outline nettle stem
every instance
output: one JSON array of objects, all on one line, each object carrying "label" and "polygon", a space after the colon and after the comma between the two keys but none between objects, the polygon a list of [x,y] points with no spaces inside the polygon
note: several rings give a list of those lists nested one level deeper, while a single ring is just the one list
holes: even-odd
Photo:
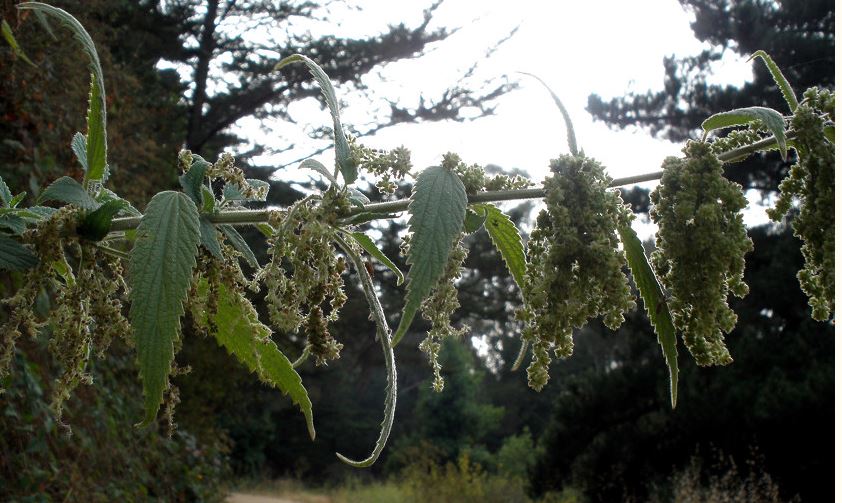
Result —
[{"label": "nettle stem", "polygon": [[[529,199],[544,198],[544,188],[536,188],[482,192],[468,196],[469,204],[498,202]],[[246,225],[268,222],[270,210],[236,210],[222,212],[207,216],[213,224]],[[725,163],[734,161],[755,152],[765,150],[776,145],[776,140],[773,136],[751,144],[721,153],[717,156],[719,160]],[[406,211],[409,205],[410,199],[368,204],[362,207],[355,207],[350,210],[349,216],[365,213],[381,213],[386,214]],[[610,187],[618,187],[661,179],[663,170],[653,172],[627,177],[616,178],[611,182]],[[127,217],[113,219],[110,232],[118,232],[133,229],[139,225],[141,217]],[[796,136],[794,130],[786,130],[786,139],[792,139]]]}]

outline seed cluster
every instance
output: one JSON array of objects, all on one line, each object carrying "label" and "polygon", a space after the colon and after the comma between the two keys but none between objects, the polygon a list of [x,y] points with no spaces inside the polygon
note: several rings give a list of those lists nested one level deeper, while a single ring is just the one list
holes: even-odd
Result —
[{"label": "seed cluster", "polygon": [[528,260],[523,289],[524,307],[517,315],[525,324],[523,338],[532,344],[533,358],[528,371],[529,385],[539,391],[549,380],[550,349],[557,358],[571,356],[573,348],[572,329],[581,327],[591,318],[603,315],[603,324],[617,330],[623,321],[623,313],[634,308],[634,301],[627,278],[622,269],[626,259],[619,249],[618,226],[631,220],[630,210],[623,204],[618,192],[609,188],[610,178],[605,174],[604,167],[595,160],[581,156],[565,155],[551,162],[552,175],[544,181],[547,208],[540,212],[535,228],[530,235],[527,251]]},{"label": "seed cluster", "polygon": [[[208,178],[221,180],[237,189],[246,199],[265,200],[268,192],[268,186],[263,185],[256,187],[250,184],[246,178],[244,172],[239,168],[235,166],[235,160],[232,154],[225,151],[215,163],[209,166],[205,174]],[[197,160],[205,162],[200,156],[192,154],[189,150],[183,150],[179,152],[178,161],[180,167],[183,173],[186,173]]]},{"label": "seed cluster", "polygon": [[500,174],[489,176],[487,172],[478,164],[468,165],[462,161],[458,155],[454,153],[448,153],[443,156],[442,166],[452,171],[457,174],[465,187],[467,194],[476,194],[483,191],[512,190],[525,188],[531,185],[529,180],[519,175],[511,176]]},{"label": "seed cluster", "polygon": [[[105,256],[95,244],[70,237],[82,211],[66,205],[23,235],[23,241],[31,244],[39,260],[37,266],[26,273],[23,284],[13,297],[4,301],[11,309],[10,318],[2,328],[3,338],[3,351],[0,357],[0,375],[7,375],[17,339],[24,333],[34,338],[45,328],[49,330],[50,338],[48,347],[61,368],[61,374],[56,380],[52,392],[51,405],[57,424],[69,433],[70,427],[61,422],[64,404],[78,384],[93,382],[87,367],[92,353],[102,359],[114,336],[130,341],[130,326],[123,314],[123,305],[128,289],[122,277],[122,268],[117,258]],[[33,310],[36,298],[45,289],[54,291],[54,307],[44,322],[38,321]],[[67,256],[73,257],[72,263],[78,264],[75,270],[68,263]],[[57,273],[61,279],[53,279]]]},{"label": "seed cluster", "polygon": [[826,90],[811,88],[805,94],[805,101],[796,111],[791,124],[796,133],[795,146],[798,153],[798,160],[780,186],[780,198],[768,213],[773,220],[781,221],[797,201],[797,208],[792,219],[793,233],[803,241],[801,250],[805,260],[804,267],[797,273],[802,290],[808,295],[813,318],[820,321],[829,319],[835,311],[834,298],[834,248],[835,155],[834,146],[824,136],[824,117],[833,119],[835,95]]},{"label": "seed cluster", "polygon": [[740,186],[723,178],[722,164],[716,157],[708,144],[690,141],[684,149],[686,158],[667,158],[663,164],[663,174],[659,186],[651,194],[652,207],[649,215],[657,225],[656,248],[651,257],[653,269],[671,295],[668,302],[676,329],[683,333],[684,342],[700,366],[729,364],[732,360],[724,341],[724,333],[731,332],[738,318],[726,302],[729,294],[744,298],[749,288],[743,281],[745,254],[753,248],[739,212],[748,204]]},{"label": "seed cluster", "polygon": [[351,137],[349,142],[353,161],[359,167],[380,178],[375,185],[382,194],[393,194],[397,188],[397,182],[404,179],[408,174],[412,167],[409,150],[402,146],[389,151],[373,149],[358,143]]},{"label": "seed cluster", "polygon": [[327,324],[338,319],[338,311],[344,304],[347,298],[343,290],[344,283],[341,275],[347,269],[344,259],[335,253],[332,243],[334,231],[330,224],[335,222],[347,204],[347,200],[333,188],[327,191],[322,200],[310,199],[297,203],[281,214],[275,232],[269,240],[270,263],[259,273],[259,278],[265,282],[268,292],[266,297],[270,319],[275,326],[290,333],[297,333],[302,326],[307,338],[307,345],[317,365],[324,365],[329,360],[338,358],[342,345],[328,332]]},{"label": "seed cluster", "polygon": [[431,293],[422,303],[420,308],[423,318],[430,321],[432,325],[425,338],[419,345],[419,349],[427,355],[433,371],[433,387],[435,391],[440,392],[444,389],[444,381],[441,375],[441,366],[438,360],[441,343],[446,337],[458,337],[467,332],[467,327],[455,328],[450,324],[450,318],[459,307],[458,294],[455,283],[461,276],[462,265],[468,254],[468,250],[461,243],[464,234],[457,237],[450,252],[444,272],[432,289]]}]

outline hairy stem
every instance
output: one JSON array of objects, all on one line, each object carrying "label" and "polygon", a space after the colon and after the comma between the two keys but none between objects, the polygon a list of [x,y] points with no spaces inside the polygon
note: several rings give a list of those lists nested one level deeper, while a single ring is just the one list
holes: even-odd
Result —
[{"label": "hairy stem", "polygon": [[[469,204],[498,202],[515,200],[532,199],[545,197],[543,188],[537,188],[483,192],[467,196]],[[207,216],[213,224],[245,225],[268,222],[270,210],[236,210],[222,212]],[[355,207],[351,209],[349,215],[354,215],[362,213],[382,213],[386,214],[406,211],[409,205],[409,198],[395,201],[368,204],[361,207]],[[771,137],[760,141],[719,154],[718,158],[723,162],[730,162],[754,152],[764,150],[776,144],[775,138]],[[663,171],[658,171],[627,177],[616,178],[611,182],[610,187],[618,187],[661,179]],[[109,232],[118,232],[135,228],[139,225],[141,217],[114,218]],[[794,138],[794,130],[788,130],[785,135],[789,139]]]},{"label": "hairy stem", "polygon": [[336,241],[353,263],[358,276],[361,282],[366,299],[370,307],[377,329],[377,337],[380,341],[385,360],[387,373],[387,383],[384,416],[379,437],[371,454],[368,458],[360,461],[354,461],[337,452],[336,454],[339,459],[348,465],[359,468],[369,467],[376,461],[384,448],[389,437],[393,422],[396,405],[396,395],[397,379],[394,353],[391,344],[390,331],[381,305],[378,299],[372,279],[369,275],[360,256],[339,232],[335,234]]}]

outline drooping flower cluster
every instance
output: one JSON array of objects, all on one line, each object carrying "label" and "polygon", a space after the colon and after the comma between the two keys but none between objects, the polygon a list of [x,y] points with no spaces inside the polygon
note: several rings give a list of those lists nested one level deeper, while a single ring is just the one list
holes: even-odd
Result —
[{"label": "drooping flower cluster", "polygon": [[623,203],[617,191],[609,189],[610,178],[605,174],[604,167],[595,160],[581,156],[566,155],[550,162],[553,175],[544,181],[547,208],[541,211],[529,240],[527,252],[528,260],[523,289],[524,307],[517,316],[525,322],[523,337],[532,344],[533,358],[528,373],[530,386],[539,390],[547,383],[551,349],[557,358],[571,356],[573,348],[573,329],[581,327],[591,318],[603,315],[603,324],[617,330],[623,321],[623,313],[634,308],[634,301],[627,278],[622,269],[626,260],[619,248],[618,226],[627,223],[631,217],[629,210]]},{"label": "drooping flower cluster", "polygon": [[332,243],[334,230],[331,226],[342,212],[348,200],[331,187],[321,199],[309,199],[299,202],[280,214],[273,224],[275,232],[269,240],[270,263],[259,273],[259,278],[264,280],[268,291],[266,298],[270,318],[273,324],[282,330],[295,334],[303,326],[307,339],[307,345],[318,366],[330,360],[338,358],[342,345],[334,339],[327,329],[328,322],[335,321],[347,298],[343,290],[344,283],[341,276],[346,267],[344,259],[336,254]]},{"label": "drooping flower cluster", "polygon": [[805,261],[804,268],[797,273],[802,290],[808,295],[813,318],[817,320],[827,320],[835,312],[834,297],[834,249],[835,154],[834,145],[824,136],[825,119],[833,120],[835,95],[826,90],[811,88],[805,94],[805,101],[796,111],[791,124],[796,133],[795,146],[798,153],[798,162],[791,169],[788,176],[780,185],[780,198],[768,213],[773,220],[781,221],[795,204],[797,208],[792,219],[793,233],[803,241],[802,251]]},{"label": "drooping flower cluster", "polygon": [[421,312],[424,319],[430,321],[432,325],[425,338],[419,345],[419,349],[426,354],[433,370],[433,389],[438,392],[443,391],[444,381],[440,373],[441,367],[438,357],[442,341],[447,337],[457,337],[462,335],[467,331],[467,327],[456,328],[451,325],[450,320],[454,312],[459,308],[458,293],[455,283],[461,276],[462,265],[468,254],[468,250],[461,243],[464,233],[456,239],[448,257],[445,271],[434,286],[430,294],[421,304]]},{"label": "drooping flower cluster", "polygon": [[668,302],[676,329],[683,333],[684,342],[700,366],[729,364],[732,360],[724,341],[724,333],[731,332],[738,318],[726,303],[729,293],[741,298],[748,293],[748,287],[743,281],[745,254],[753,248],[739,212],[748,204],[740,186],[723,178],[722,164],[716,157],[708,144],[690,141],[684,149],[686,158],[667,158],[663,164],[663,174],[658,188],[651,193],[652,208],[649,215],[657,225],[656,248],[651,257],[653,269],[670,294]]},{"label": "drooping flower cluster", "polygon": [[[71,206],[64,206],[22,236],[23,241],[31,245],[38,258],[38,264],[26,273],[23,283],[14,296],[3,301],[11,308],[10,318],[1,328],[3,335],[2,355],[0,355],[0,376],[7,374],[16,341],[23,333],[35,338],[42,330],[47,330],[50,335],[48,347],[61,368],[61,373],[52,390],[50,406],[58,425],[70,433],[70,427],[61,422],[64,403],[79,384],[93,382],[87,365],[92,354],[102,358],[115,336],[130,342],[131,330],[128,321],[123,315],[123,305],[127,292],[119,260],[106,254],[91,242],[81,241],[72,235],[82,211]],[[42,322],[35,313],[36,298],[43,292],[54,292],[53,308]],[[67,262],[68,253],[72,256],[75,269]]]},{"label": "drooping flower cluster", "polygon": [[52,332],[48,347],[62,367],[62,374],[56,381],[52,396],[51,407],[59,424],[69,431],[69,427],[61,423],[63,404],[79,384],[92,384],[92,378],[88,367],[91,354],[103,359],[113,339],[120,338],[130,344],[132,340],[130,324],[123,314],[123,302],[128,292],[122,276],[122,267],[118,259],[106,255],[93,244],[74,242],[72,248],[79,264],[75,277],[69,267],[64,275],[65,281],[56,284],[55,309],[49,314],[48,325]]}]

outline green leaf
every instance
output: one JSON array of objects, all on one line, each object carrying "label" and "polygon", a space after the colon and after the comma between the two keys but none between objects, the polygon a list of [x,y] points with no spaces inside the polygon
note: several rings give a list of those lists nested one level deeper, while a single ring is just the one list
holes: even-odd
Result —
[{"label": "green leaf", "polygon": [[620,225],[619,230],[627,261],[636,285],[639,291],[650,321],[655,331],[669,370],[672,408],[676,408],[678,393],[678,368],[677,357],[678,353],[676,333],[667,304],[663,289],[659,283],[646,256],[641,242],[634,230],[628,225]]},{"label": "green leaf", "polygon": [[520,289],[524,289],[524,278],[526,266],[526,258],[522,238],[517,228],[507,215],[494,205],[483,205],[487,213],[485,227],[493,243],[502,256],[507,267],[514,280]]},{"label": "green leaf", "polygon": [[204,213],[210,213],[214,212],[216,205],[216,201],[213,192],[206,185],[202,185],[201,190],[201,211]]},{"label": "green leaf", "polygon": [[579,154],[575,133],[572,121],[565,107],[559,98],[545,82],[540,78],[533,74],[525,72],[517,72],[532,77],[542,84],[545,89],[549,92],[562,116],[564,121],[567,134],[567,141],[570,154],[575,155]]},{"label": "green leaf", "polygon": [[258,223],[254,225],[264,236],[268,238],[273,236],[275,232],[272,226],[267,223]]},{"label": "green leaf", "polygon": [[58,210],[54,208],[39,206],[33,206],[26,208],[20,208],[13,210],[14,214],[25,220],[28,223],[34,223],[49,217]]},{"label": "green leaf", "polygon": [[303,62],[317,82],[325,98],[333,120],[334,130],[336,164],[341,172],[346,185],[354,183],[358,175],[358,169],[352,158],[350,147],[341,124],[339,106],[335,91],[329,78],[322,68],[308,57],[300,54],[295,54],[281,60],[275,67],[276,71],[292,63]]},{"label": "green leaf", "polygon": [[17,235],[21,235],[26,229],[26,221],[22,217],[15,213],[7,214],[0,215],[0,227],[8,230]]},{"label": "green leaf", "polygon": [[835,126],[826,126],[823,131],[825,136],[830,142],[830,143],[835,145]]},{"label": "green leaf", "polygon": [[216,258],[221,261],[223,258],[221,247],[217,231],[214,225],[209,221],[205,215],[200,216],[200,237],[202,246],[208,250],[214,258]]},{"label": "green leaf", "polygon": [[106,153],[107,149],[106,140],[106,107],[104,83],[104,79],[97,51],[92,39],[85,29],[72,15],[61,9],[39,2],[28,2],[19,4],[17,8],[23,10],[30,10],[43,13],[58,19],[60,23],[70,29],[76,39],[81,45],[84,53],[88,56],[91,79],[87,120],[87,150],[86,154],[88,166],[85,176],[85,186],[89,187],[92,181],[97,184],[103,180],[106,175]]},{"label": "green leaf", "polygon": [[358,190],[350,186],[349,191],[350,194],[349,197],[350,202],[355,205],[362,208],[365,204],[369,204],[370,202],[369,198],[364,194]]},{"label": "green leaf", "polygon": [[245,240],[233,226],[229,225],[221,225],[217,228],[222,231],[225,236],[231,243],[234,248],[241,253],[248,264],[255,269],[260,269],[259,264],[253,252]]},{"label": "green leaf", "polygon": [[212,165],[203,160],[199,160],[193,162],[189,170],[179,177],[179,182],[182,188],[183,192],[189,196],[197,206],[202,205],[202,198],[201,189],[204,185],[205,176],[208,168]]},{"label": "green leaf", "polygon": [[309,169],[315,171],[327,179],[330,183],[334,185],[339,186],[338,181],[322,163],[314,159],[307,159],[299,165],[299,169]]},{"label": "green leaf", "polygon": [[106,202],[96,210],[87,214],[82,221],[78,229],[78,233],[84,238],[95,241],[100,241],[108,234],[113,218],[128,205],[127,201],[120,199],[113,199]]},{"label": "green leaf", "polygon": [[189,290],[199,242],[199,217],[197,207],[188,196],[178,192],[167,191],[156,194],[151,200],[137,230],[135,243],[130,255],[129,272],[132,286],[130,316],[134,334],[144,392],[144,418],[141,425],[150,424],[155,418],[168,382],[168,377],[174,357],[174,342],[178,338],[180,329],[180,318],[184,312],[183,304]]},{"label": "green leaf", "polygon": [[29,269],[35,266],[38,262],[37,258],[28,248],[9,237],[0,234],[0,269],[10,271],[19,271]]},{"label": "green leaf", "polygon": [[[241,191],[235,186],[231,184],[225,184],[223,191],[223,198],[230,201],[256,201],[265,202],[266,198],[265,196],[261,197],[247,197],[241,193]],[[262,180],[256,179],[247,179],[248,184],[255,189],[262,190],[264,195],[268,195],[270,184]]]},{"label": "green leaf", "polygon": [[0,23],[0,30],[2,30],[2,34],[5,39],[12,49],[16,56],[35,68],[38,68],[27,56],[17,42],[10,26],[4,18]]},{"label": "green leaf", "polygon": [[72,269],[68,262],[64,253],[62,253],[59,258],[51,263],[51,266],[54,272],[62,278],[67,286],[74,286],[76,283],[76,279]]},{"label": "green leaf", "polygon": [[26,192],[24,191],[14,196],[10,202],[9,201],[9,206],[12,208],[16,208],[24,199],[26,196]]},{"label": "green leaf", "polygon": [[38,200],[39,202],[52,201],[56,201],[74,205],[81,208],[89,210],[94,210],[100,205],[75,179],[65,176],[56,180],[42,192]]},{"label": "green leaf", "polygon": [[777,65],[767,53],[762,50],[758,50],[749,57],[748,62],[758,57],[762,59],[771,74],[788,105],[791,113],[794,113],[797,108],[798,104],[795,94],[790,84],[784,76]]},{"label": "green leaf", "polygon": [[350,232],[350,234],[368,253],[394,272],[397,278],[396,284],[400,285],[404,282],[404,278],[403,274],[400,270],[376,245],[367,235],[361,232]]},{"label": "green leaf", "polygon": [[463,183],[455,173],[441,166],[433,166],[420,173],[415,184],[408,209],[410,214],[409,230],[412,234],[407,260],[410,267],[408,274],[407,289],[403,313],[392,343],[394,348],[408,329],[421,303],[444,271],[451,248],[455,240],[462,231],[467,207],[467,197]]},{"label": "green leaf", "polygon": [[0,202],[4,207],[8,208],[13,197],[11,192],[4,180],[0,176]]},{"label": "green leaf", "polygon": [[82,133],[78,132],[73,136],[71,143],[71,148],[74,153],[84,172],[88,172],[87,151],[87,141],[85,137]]},{"label": "green leaf", "polygon": [[112,191],[103,187],[95,198],[97,202],[103,204],[115,200],[122,201],[125,203],[118,214],[122,214],[128,216],[135,216],[137,217],[142,216],[142,213],[134,207],[126,200],[120,197]]},{"label": "green leaf", "polygon": [[[232,354],[252,372],[256,372],[263,381],[288,395],[303,413],[311,439],[315,438],[311,401],[299,375],[294,369],[290,361],[271,340],[271,330],[259,321],[257,313],[249,300],[239,293],[228,290],[224,284],[220,284],[218,290],[218,300],[216,313],[213,320],[216,331],[214,335],[218,343]],[[207,295],[207,282],[203,281],[200,285],[200,295]]]},{"label": "green leaf", "polygon": [[470,208],[466,210],[464,225],[464,231],[469,234],[473,233],[479,230],[484,224],[487,216],[485,210],[482,206],[474,206],[477,210],[482,210],[482,214],[479,213]]},{"label": "green leaf", "polygon": [[764,107],[751,107],[737,109],[712,115],[701,124],[706,134],[717,129],[748,124],[755,121],[759,121],[772,133],[776,140],[782,157],[785,161],[787,154],[786,124],[783,116],[778,112],[770,108]]},{"label": "green leaf", "polygon": [[336,241],[354,265],[370,310],[371,317],[377,328],[375,339],[379,340],[384,356],[384,360],[387,378],[386,395],[384,406],[384,417],[381,423],[381,430],[372,452],[367,458],[357,461],[351,459],[337,452],[337,457],[345,463],[353,467],[362,468],[370,466],[375,462],[384,449],[392,428],[396,406],[397,392],[397,378],[394,351],[390,343],[389,335],[390,331],[381,305],[371,277],[365,271],[365,267],[358,252],[348,244],[341,234],[336,234]]}]

